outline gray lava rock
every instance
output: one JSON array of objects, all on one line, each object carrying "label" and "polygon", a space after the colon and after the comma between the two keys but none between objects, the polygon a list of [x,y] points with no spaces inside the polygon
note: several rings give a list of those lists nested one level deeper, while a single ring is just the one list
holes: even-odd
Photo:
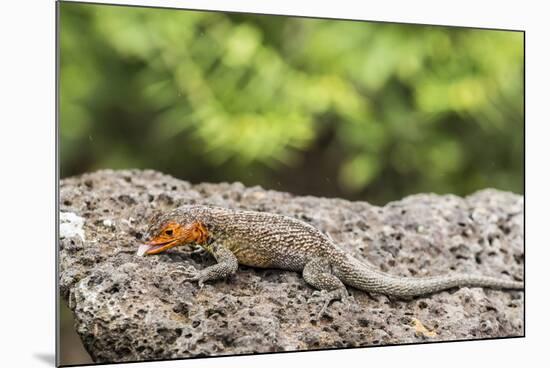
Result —
[{"label": "gray lava rock", "polygon": [[307,302],[314,290],[305,283],[300,274],[286,271],[243,267],[230,279],[208,284],[201,289],[172,272],[180,266],[202,268],[215,263],[208,255],[193,254],[185,247],[175,248],[157,256],[137,257],[136,252],[152,214],[184,204],[200,203],[284,214],[306,221],[326,233],[358,259],[371,263],[391,274],[415,277],[451,273],[476,273],[518,280],[523,279],[523,196],[495,190],[483,190],[465,198],[449,195],[419,194],[379,207],[361,202],[293,195],[240,184],[191,184],[154,171],[101,171],[62,180],[60,186],[60,292],[75,315],[77,331],[95,362],[109,362],[348,347],[523,335],[523,292],[468,288],[455,289],[408,301],[395,300],[349,288],[356,302],[348,306],[336,301],[319,321],[315,319],[320,306]]}]

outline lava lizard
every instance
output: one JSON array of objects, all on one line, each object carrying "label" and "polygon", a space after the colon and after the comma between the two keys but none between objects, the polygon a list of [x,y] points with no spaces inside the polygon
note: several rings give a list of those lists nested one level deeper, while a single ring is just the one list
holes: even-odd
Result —
[{"label": "lava lizard", "polygon": [[270,213],[230,209],[203,205],[185,205],[155,217],[152,221],[145,238],[148,242],[139,246],[138,255],[148,255],[157,254],[175,246],[187,244],[199,246],[215,257],[217,264],[198,270],[191,267],[182,271],[190,281],[197,281],[201,287],[205,281],[225,278],[236,272],[239,264],[264,268],[275,268],[300,272],[307,283],[320,291],[314,294],[324,302],[320,315],[332,300],[345,300],[348,296],[346,285],[365,291],[379,293],[394,297],[407,299],[436,292],[455,287],[485,287],[503,289],[523,289],[523,283],[484,276],[461,274],[417,278],[399,277],[382,272],[354,258],[335,244],[333,240],[311,225],[291,217]]}]

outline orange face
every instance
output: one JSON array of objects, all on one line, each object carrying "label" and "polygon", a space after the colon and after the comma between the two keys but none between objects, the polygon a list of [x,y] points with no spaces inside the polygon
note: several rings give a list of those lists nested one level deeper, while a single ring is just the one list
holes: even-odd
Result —
[{"label": "orange face", "polygon": [[208,237],[207,231],[203,224],[199,222],[194,222],[188,225],[183,226],[176,222],[169,222],[154,236],[150,242],[145,245],[148,247],[144,254],[157,254],[176,246],[181,245],[195,243],[201,244],[205,243]]}]

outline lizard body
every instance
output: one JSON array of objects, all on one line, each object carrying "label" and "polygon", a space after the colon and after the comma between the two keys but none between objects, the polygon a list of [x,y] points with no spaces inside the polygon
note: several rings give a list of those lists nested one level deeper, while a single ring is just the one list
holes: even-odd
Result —
[{"label": "lizard body", "polygon": [[148,232],[148,237],[152,239],[140,253],[155,254],[180,244],[198,244],[215,257],[217,263],[200,271],[194,270],[186,271],[189,279],[198,281],[201,286],[204,281],[224,278],[237,271],[238,264],[256,267],[269,268],[276,268],[301,272],[306,282],[310,285],[326,294],[324,310],[330,300],[347,298],[346,285],[365,291],[379,293],[400,298],[409,298],[433,293],[455,287],[485,287],[501,289],[523,289],[523,283],[493,277],[459,274],[419,278],[398,277],[381,271],[352,257],[318,229],[302,221],[282,215],[260,212],[237,210],[200,205],[186,205],[168,212],[153,220]]}]

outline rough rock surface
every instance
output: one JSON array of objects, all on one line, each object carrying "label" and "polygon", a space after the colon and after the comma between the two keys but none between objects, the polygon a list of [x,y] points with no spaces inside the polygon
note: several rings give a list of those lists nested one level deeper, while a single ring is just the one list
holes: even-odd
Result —
[{"label": "rough rock surface", "polygon": [[523,196],[495,190],[483,190],[465,198],[449,195],[419,194],[379,207],[363,202],[311,197],[299,197],[258,187],[247,188],[240,184],[192,184],[152,171],[101,171],[62,180],[60,186],[60,207],[61,213],[59,278],[61,294],[75,315],[77,331],[95,362],[113,362],[233,354],[348,347],[523,335],[523,292],[467,288],[455,289],[407,301],[395,300],[349,288],[355,300],[349,307],[336,300],[320,320],[315,319],[320,306],[307,302],[313,291],[298,273],[278,270],[261,270],[240,266],[237,274],[228,280],[207,284],[200,290],[195,283],[183,281],[182,276],[170,275],[177,265],[191,265],[199,269],[215,262],[207,255],[191,254],[190,250],[179,247],[157,256],[137,257],[136,251],[148,220],[156,210],[166,210],[185,203],[203,203],[284,214],[306,221],[327,233],[340,245],[360,260],[370,262],[388,273],[404,276],[426,276],[454,272],[477,273],[517,280],[523,279]]}]

